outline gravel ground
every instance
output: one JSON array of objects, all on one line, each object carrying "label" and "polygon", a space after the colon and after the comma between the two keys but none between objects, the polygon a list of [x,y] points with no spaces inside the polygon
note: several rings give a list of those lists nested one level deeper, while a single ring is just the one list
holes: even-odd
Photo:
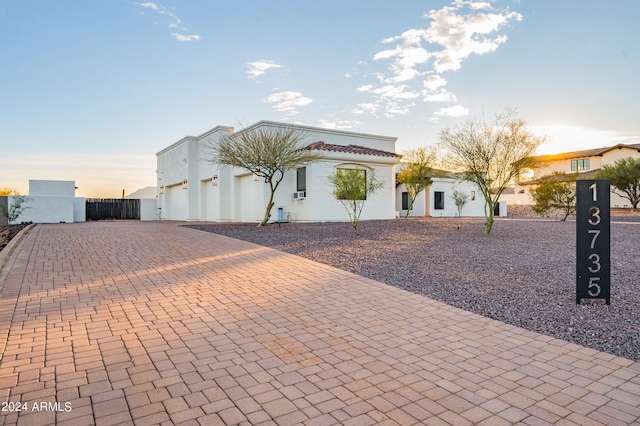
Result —
[{"label": "gravel ground", "polygon": [[482,219],[449,218],[429,218],[361,222],[361,237],[356,237],[348,223],[293,223],[259,228],[252,224],[201,224],[188,227],[245,240],[297,255],[386,283],[466,310],[520,327],[634,360],[640,360],[640,222],[639,215],[613,216],[612,222],[611,229],[611,305],[585,300],[580,306],[575,303],[575,221],[501,219],[496,221],[491,236],[483,235],[484,224]]},{"label": "gravel ground", "polygon": [[29,225],[26,223],[21,224],[11,225],[0,225],[0,252],[5,247],[14,236],[18,234],[18,232],[24,228]]}]

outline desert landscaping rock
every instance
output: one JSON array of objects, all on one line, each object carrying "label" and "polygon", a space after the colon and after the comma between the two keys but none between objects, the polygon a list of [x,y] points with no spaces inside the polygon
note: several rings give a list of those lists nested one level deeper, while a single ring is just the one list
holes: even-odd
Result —
[{"label": "desert landscaping rock", "polygon": [[482,220],[472,219],[430,218],[387,221],[367,221],[361,223],[361,237],[356,237],[348,223],[293,223],[259,228],[252,224],[198,224],[190,227],[248,241],[294,254],[370,278],[491,318],[533,331],[634,360],[640,360],[640,262],[637,257],[640,252],[640,225],[638,216],[631,215],[622,217],[614,216],[611,231],[611,306],[584,301],[580,306],[575,303],[575,222],[562,222],[551,220],[498,220],[490,236],[483,234],[484,224]]}]

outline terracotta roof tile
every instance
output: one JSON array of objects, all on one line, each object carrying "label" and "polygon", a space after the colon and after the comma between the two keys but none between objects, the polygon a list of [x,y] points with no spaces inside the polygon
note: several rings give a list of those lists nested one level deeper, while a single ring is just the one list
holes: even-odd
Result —
[{"label": "terracotta roof tile", "polygon": [[356,154],[370,155],[388,157],[401,157],[401,155],[391,152],[369,148],[363,146],[348,144],[350,145],[342,145],[328,144],[322,141],[318,141],[307,146],[307,149],[313,150],[337,152]]}]

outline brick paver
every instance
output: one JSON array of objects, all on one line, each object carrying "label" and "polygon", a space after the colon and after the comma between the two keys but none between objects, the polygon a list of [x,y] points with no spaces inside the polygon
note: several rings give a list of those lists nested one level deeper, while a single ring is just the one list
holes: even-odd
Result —
[{"label": "brick paver", "polygon": [[0,296],[0,380],[1,424],[203,424],[302,424],[306,425],[431,424],[640,424],[640,364],[491,320],[362,277],[267,248],[167,223],[104,222],[80,224],[37,225],[24,239]]}]

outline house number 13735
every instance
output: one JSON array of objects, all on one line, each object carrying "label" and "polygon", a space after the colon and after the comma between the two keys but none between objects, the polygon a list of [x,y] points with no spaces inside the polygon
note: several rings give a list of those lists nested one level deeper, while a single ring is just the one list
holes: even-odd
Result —
[{"label": "house number 13735", "polygon": [[606,303],[610,305],[610,181],[598,180],[577,180],[576,185],[576,193],[577,197],[576,208],[576,303],[580,304],[582,299],[605,299]]}]

